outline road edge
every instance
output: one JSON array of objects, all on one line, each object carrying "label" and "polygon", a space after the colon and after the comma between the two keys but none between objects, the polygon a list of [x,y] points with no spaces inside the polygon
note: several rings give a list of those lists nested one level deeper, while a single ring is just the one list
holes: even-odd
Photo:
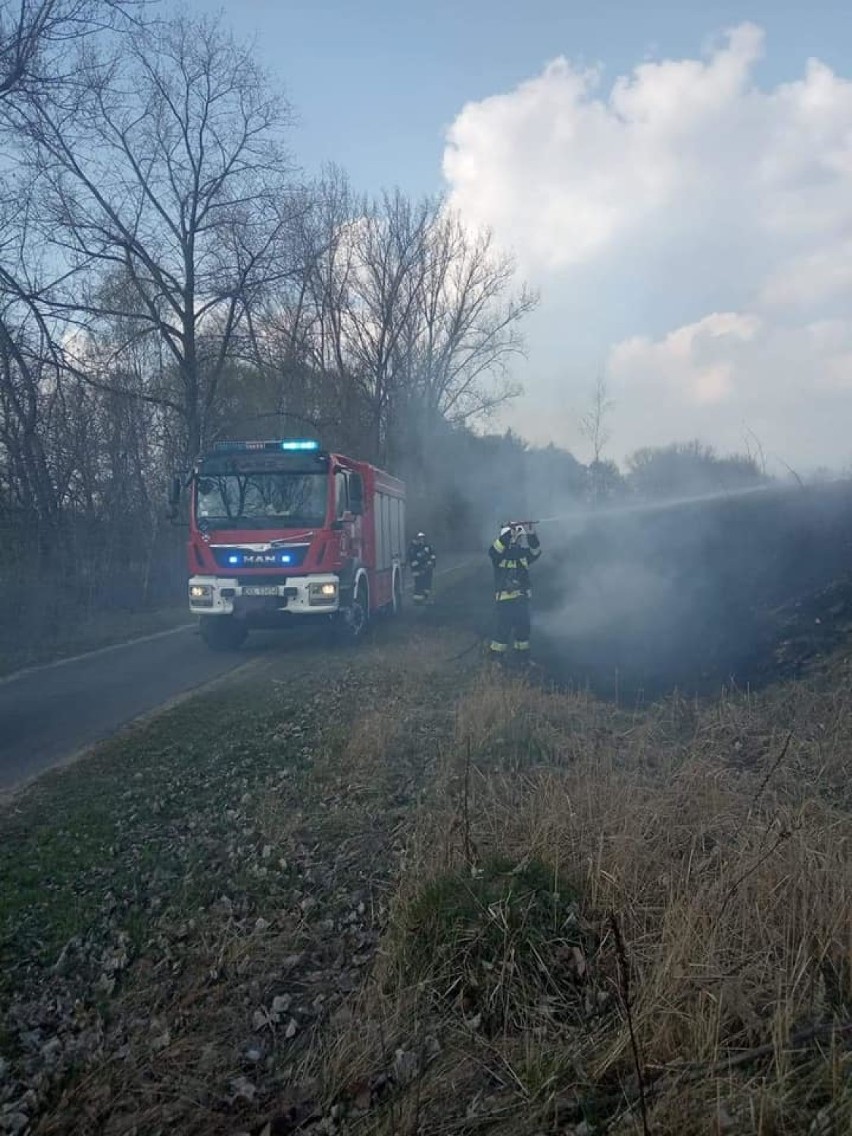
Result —
[{"label": "road edge", "polygon": [[107,645],[84,652],[54,660],[50,662],[32,665],[12,672],[6,675],[0,676],[0,686],[8,684],[21,678],[103,655],[124,648],[174,635],[187,630],[195,626],[195,622],[186,622],[175,627]]},{"label": "road edge", "polygon": [[111,733],[76,750],[29,777],[12,785],[0,787],[0,813],[12,804],[15,798],[48,774],[67,769],[95,751],[99,747],[115,741],[122,740],[135,731],[144,727],[161,715],[166,713],[188,700],[227,682],[266,661],[266,656],[258,655],[233,669],[189,688],[147,711],[128,720]]}]

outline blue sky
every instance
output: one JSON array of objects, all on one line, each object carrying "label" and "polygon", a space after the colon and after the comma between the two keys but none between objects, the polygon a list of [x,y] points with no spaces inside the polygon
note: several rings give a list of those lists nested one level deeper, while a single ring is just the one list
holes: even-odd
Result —
[{"label": "blue sky", "polygon": [[[741,450],[745,431],[754,432],[783,465],[852,467],[847,424],[852,403],[852,323],[842,316],[852,308],[852,12],[847,1],[807,3],[581,0],[436,0],[424,4],[369,0],[188,0],[195,11],[220,12],[244,36],[255,38],[260,57],[287,93],[299,119],[290,141],[295,159],[309,175],[331,160],[347,170],[355,189],[371,193],[397,185],[413,197],[445,190],[468,224],[489,227],[543,298],[528,326],[529,357],[514,372],[527,389],[497,425],[511,425],[535,442],[555,441],[586,457],[577,425],[597,373],[604,372],[614,399],[612,454],[618,461],[638,447],[698,437],[724,451]],[[588,68],[600,69],[597,85],[586,80]]]},{"label": "blue sky", "polygon": [[804,59],[813,54],[841,70],[852,53],[852,17],[848,3],[806,3],[784,0],[702,4],[687,0],[579,0],[409,0],[190,0],[194,9],[222,12],[244,35],[257,36],[259,54],[285,87],[301,119],[292,139],[297,159],[311,170],[331,159],[344,166],[358,187],[370,192],[394,184],[415,195],[442,189],[441,166],[445,130],[466,103],[504,91],[539,72],[545,63],[561,54],[583,64],[602,64],[608,76],[628,71],[644,58],[695,56],[715,33],[747,19],[766,29],[769,55],[757,70],[761,82],[773,83],[800,73]]}]

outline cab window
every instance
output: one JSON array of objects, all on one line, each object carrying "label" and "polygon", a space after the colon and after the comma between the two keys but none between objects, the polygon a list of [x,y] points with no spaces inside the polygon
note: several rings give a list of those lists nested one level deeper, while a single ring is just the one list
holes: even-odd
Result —
[{"label": "cab window", "polygon": [[337,470],[335,474],[335,490],[336,510],[335,515],[338,520],[342,518],[349,510],[348,483],[347,474],[341,470]]}]

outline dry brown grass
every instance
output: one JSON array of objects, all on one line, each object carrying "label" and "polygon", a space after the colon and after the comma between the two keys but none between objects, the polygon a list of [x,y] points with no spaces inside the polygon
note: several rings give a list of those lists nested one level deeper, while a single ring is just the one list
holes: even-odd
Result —
[{"label": "dry brown grass", "polygon": [[[840,1136],[852,1130],[850,1031],[837,1028],[852,1020],[852,894],[849,755],[852,744],[852,670],[841,660],[816,679],[763,693],[726,692],[711,706],[678,697],[636,712],[512,679],[449,666],[465,639],[425,632],[331,664],[321,654],[296,690],[290,674],[206,710],[186,706],[161,726],[162,763],[150,773],[161,797],[181,801],[172,821],[155,812],[125,840],[125,857],[155,837],[180,867],[159,908],[138,913],[133,960],[105,1004],[89,998],[103,1047],[45,1100],[33,1131],[122,1134],[270,1132],[365,1132],[398,1136],[487,1131],[501,1134],[641,1132],[639,1088],[646,1093],[648,1132],[684,1136]],[[110,809],[141,810],[150,796],[143,781],[127,803],[127,748],[115,748]],[[293,1002],[277,1021],[256,1020],[284,994]],[[158,735],[151,727],[138,768],[149,771]],[[120,889],[119,856],[104,886]],[[81,810],[91,795],[86,781],[78,788]],[[53,1004],[53,975],[40,993]],[[248,1079],[256,1096],[240,1097]]]},{"label": "dry brown grass", "polygon": [[[341,1028],[312,1061],[331,1099],[372,1071],[389,1069],[392,1090],[357,1122],[370,1132],[448,1132],[643,1131],[638,1109],[640,1081],[648,1100],[647,1130],[656,1133],[831,1134],[852,1131],[852,875],[847,757],[852,749],[852,691],[849,667],[842,662],[819,681],[789,685],[762,695],[726,691],[715,705],[703,706],[676,697],[643,713],[627,713],[586,696],[541,690],[507,678],[484,676],[457,706],[455,739],[411,831],[376,984],[362,993],[352,1027]],[[622,963],[628,968],[636,1052],[630,1044]],[[614,949],[613,916],[626,944],[621,960]],[[400,1051],[407,1055],[406,1077],[393,1072]],[[562,898],[548,908],[547,887]],[[566,922],[565,895],[576,909]]]}]

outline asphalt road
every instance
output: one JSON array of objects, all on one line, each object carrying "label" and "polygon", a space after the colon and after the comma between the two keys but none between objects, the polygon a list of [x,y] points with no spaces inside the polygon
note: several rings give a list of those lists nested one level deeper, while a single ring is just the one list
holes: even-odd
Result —
[{"label": "asphalt road", "polygon": [[[0,790],[9,790],[108,737],[127,724],[224,675],[259,659],[272,643],[283,643],[281,634],[256,632],[242,651],[232,654],[216,654],[203,645],[194,625],[107,648],[86,655],[18,673],[0,681]],[[470,563],[471,557],[446,556],[438,576],[447,575]],[[296,630],[285,633],[289,643],[304,636]]]},{"label": "asphalt road", "polygon": [[0,788],[6,789],[32,777],[111,734],[125,724],[184,693],[246,663],[250,655],[218,655],[205,649],[193,626],[108,648],[71,660],[22,672],[0,683]]}]

